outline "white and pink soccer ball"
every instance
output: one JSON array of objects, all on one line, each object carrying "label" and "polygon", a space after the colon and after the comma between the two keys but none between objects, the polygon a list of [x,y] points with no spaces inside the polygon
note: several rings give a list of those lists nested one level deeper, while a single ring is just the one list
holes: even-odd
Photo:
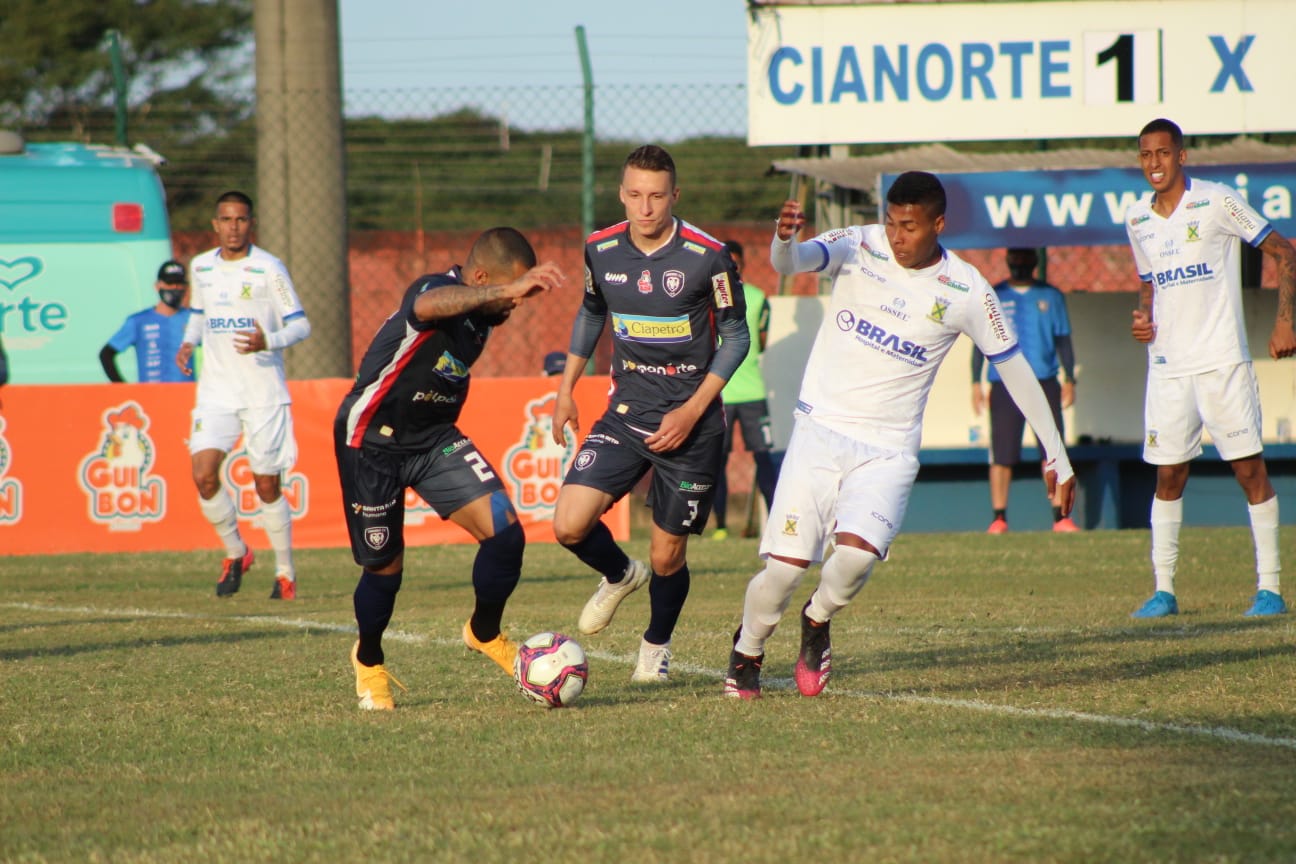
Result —
[{"label": "white and pink soccer ball", "polygon": [[588,678],[588,663],[583,650],[579,644],[564,635],[552,632],[543,632],[532,636],[520,645],[514,667],[514,677],[520,691],[532,701],[550,708],[569,707],[580,697]]}]

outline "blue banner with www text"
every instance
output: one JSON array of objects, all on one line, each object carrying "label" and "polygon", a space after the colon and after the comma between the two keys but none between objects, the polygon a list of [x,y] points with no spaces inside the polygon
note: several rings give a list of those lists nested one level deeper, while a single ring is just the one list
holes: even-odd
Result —
[{"label": "blue banner with www text", "polygon": [[[1069,246],[1126,244],[1127,240],[1124,224],[1126,212],[1138,200],[1151,192],[1140,169],[1109,169],[939,173],[947,195],[946,228],[941,240],[951,248],[993,248],[1019,246]],[[1296,163],[1193,166],[1190,161],[1186,168],[1188,175],[1233,186],[1285,237],[1296,236],[1292,199],[1296,186]],[[880,179],[880,202],[897,175],[884,173]]]}]

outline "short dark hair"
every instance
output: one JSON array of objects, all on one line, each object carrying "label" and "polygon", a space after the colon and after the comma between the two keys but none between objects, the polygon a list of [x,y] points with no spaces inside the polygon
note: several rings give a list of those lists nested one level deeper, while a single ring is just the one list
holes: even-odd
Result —
[{"label": "short dark hair", "polygon": [[477,265],[491,271],[501,268],[507,269],[518,263],[528,269],[535,266],[537,261],[535,252],[529,241],[517,230],[511,227],[501,226],[487,229],[475,241],[469,252],[466,265]]},{"label": "short dark hair", "polygon": [[1158,118],[1149,122],[1143,127],[1138,136],[1140,140],[1144,135],[1161,132],[1168,133],[1176,149],[1183,149],[1184,143],[1184,137],[1181,128],[1171,120],[1164,118]]},{"label": "short dark hair", "polygon": [[944,215],[946,208],[946,195],[942,184],[936,176],[927,172],[917,171],[908,171],[899,175],[892,184],[887,193],[886,199],[888,203],[900,206],[907,205],[917,205],[925,207],[933,217]]},{"label": "short dark hair", "polygon": [[1038,253],[1035,247],[1011,247],[1006,250],[1006,254],[1011,255],[1028,255],[1034,260],[1038,261]]},{"label": "short dark hair", "polygon": [[627,168],[633,168],[649,171],[664,171],[669,173],[672,187],[676,186],[676,166],[670,154],[663,148],[657,145],[649,144],[638,147],[627,156],[623,165],[622,178]]},{"label": "short dark hair", "polygon": [[731,239],[723,242],[724,247],[729,253],[731,257],[736,256],[745,258],[745,255],[743,247],[740,242]]},{"label": "short dark hair", "polygon": [[235,190],[229,190],[220,195],[215,203],[218,209],[220,204],[230,202],[240,203],[245,205],[248,209],[250,215],[254,209],[252,198],[241,191]]}]

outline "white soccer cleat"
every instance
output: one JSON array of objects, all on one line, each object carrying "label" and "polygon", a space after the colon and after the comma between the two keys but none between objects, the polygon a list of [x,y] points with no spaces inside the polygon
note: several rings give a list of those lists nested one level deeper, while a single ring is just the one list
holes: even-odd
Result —
[{"label": "white soccer cleat", "polygon": [[622,600],[648,582],[650,575],[649,568],[642,562],[631,559],[624,576],[619,582],[609,583],[606,577],[602,577],[598,588],[582,609],[578,623],[578,631],[584,635],[593,635],[605,629],[611,621],[615,612]]},{"label": "white soccer cleat", "polygon": [[637,664],[631,676],[631,682],[638,683],[657,684],[667,682],[669,662],[671,658],[670,643],[658,645],[643,640],[640,647]]}]

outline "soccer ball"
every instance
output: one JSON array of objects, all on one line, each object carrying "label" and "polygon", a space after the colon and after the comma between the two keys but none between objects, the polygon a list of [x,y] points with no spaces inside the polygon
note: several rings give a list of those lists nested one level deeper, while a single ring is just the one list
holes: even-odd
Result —
[{"label": "soccer ball", "polygon": [[547,707],[567,707],[574,703],[581,695],[588,677],[588,664],[583,649],[574,640],[555,632],[543,632],[532,636],[520,645],[514,667],[514,677],[520,691],[530,699]]}]

